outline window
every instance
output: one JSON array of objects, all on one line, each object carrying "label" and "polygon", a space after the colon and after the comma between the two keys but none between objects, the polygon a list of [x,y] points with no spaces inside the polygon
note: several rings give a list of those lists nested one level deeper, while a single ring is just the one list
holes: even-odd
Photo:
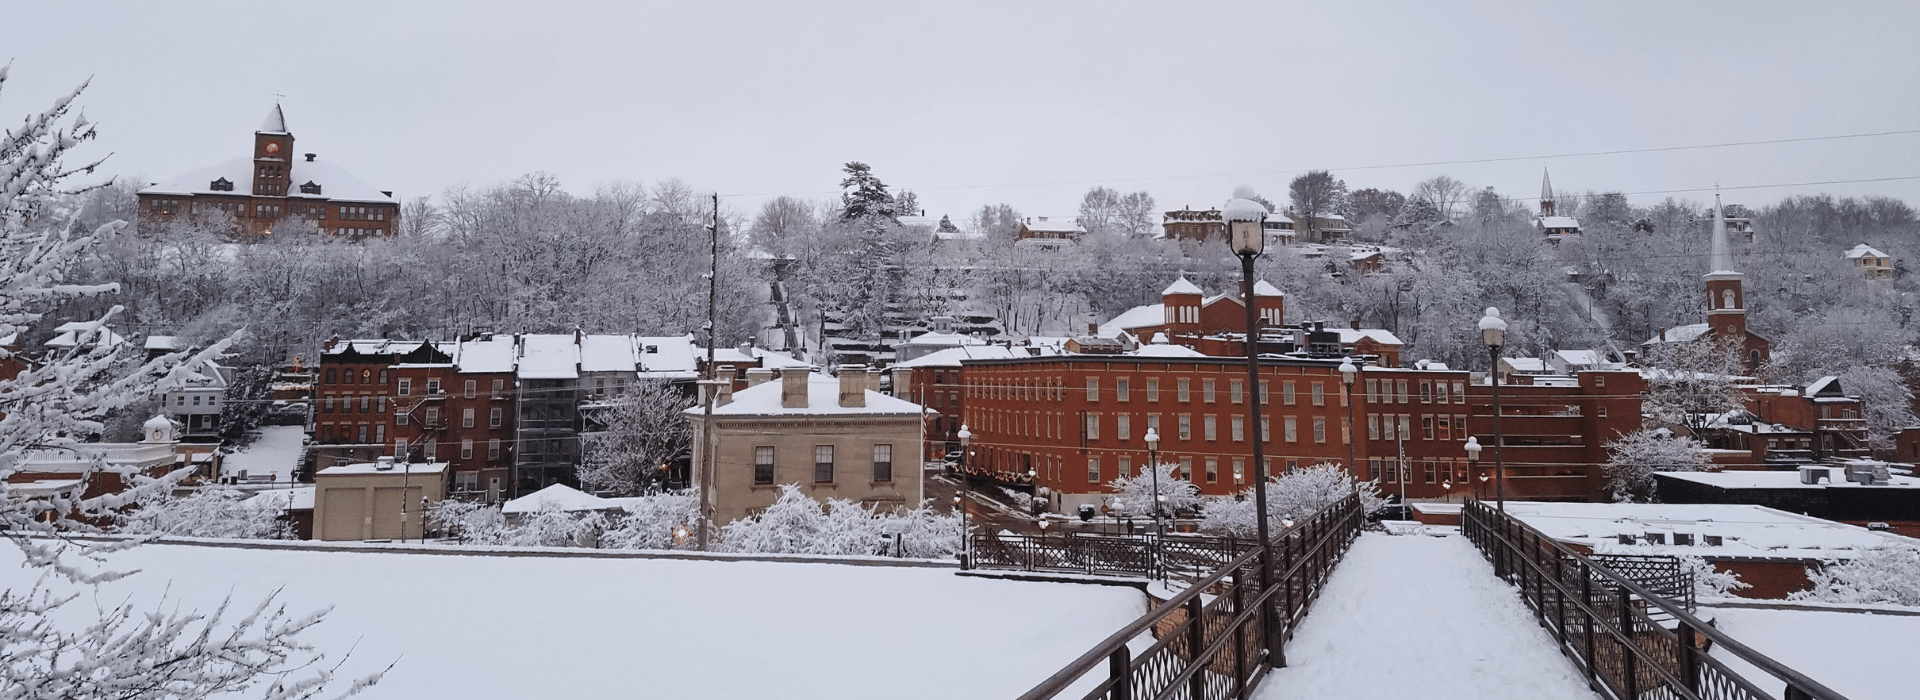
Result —
[{"label": "window", "polygon": [[1409,384],[1408,380],[1402,379],[1395,382],[1398,395],[1398,403],[1405,404],[1409,402]]},{"label": "window", "polygon": [[1379,380],[1375,379],[1366,379],[1365,386],[1366,401],[1369,403],[1378,403],[1378,390]]},{"label": "window", "polygon": [[1180,414],[1178,417],[1178,438],[1181,440],[1191,440],[1191,414]]},{"label": "window", "polygon": [[395,426],[405,426],[409,425],[410,412],[399,411],[396,407],[395,418]]},{"label": "window", "polygon": [[1186,378],[1179,378],[1177,381],[1177,400],[1180,402],[1188,402],[1191,400],[1190,391],[1190,379]]},{"label": "window", "polygon": [[[201,405],[202,396],[196,394],[192,398],[192,404],[197,407]],[[350,403],[351,401],[351,397],[346,400]]]},{"label": "window", "polygon": [[1297,442],[1297,419],[1293,416],[1288,416],[1284,418],[1284,440],[1288,442]]},{"label": "window", "polygon": [[1262,442],[1271,442],[1270,419],[1263,415],[1260,419],[1260,438]]},{"label": "window", "polygon": [[1087,468],[1087,478],[1090,483],[1096,484],[1101,483],[1102,477],[1100,459],[1099,457],[1089,457]]},{"label": "window", "polygon": [[372,407],[372,394],[362,394],[360,403],[359,412],[364,413],[369,412]]},{"label": "window", "polygon": [[[335,398],[333,394],[328,394],[323,397],[322,406],[322,413],[333,413]],[[177,395],[176,405],[183,405],[186,399],[185,395]]]},{"label": "window", "polygon": [[1213,441],[1217,440],[1217,417],[1213,415],[1207,415],[1203,417],[1203,429],[1204,439],[1208,441]]},{"label": "window", "polygon": [[1430,403],[1432,399],[1432,382],[1424,380],[1420,382],[1420,403]]},{"label": "window", "polygon": [[1236,404],[1242,403],[1244,389],[1242,380],[1234,379],[1229,382],[1229,394],[1230,402]]},{"label": "window", "polygon": [[873,448],[873,482],[891,482],[893,475],[892,448],[891,444],[875,444]]},{"label": "window", "polygon": [[1205,460],[1205,478],[1207,483],[1217,483],[1218,477],[1219,459],[1210,457]]},{"label": "window", "polygon": [[1408,439],[1411,435],[1411,416],[1407,414],[1399,414],[1399,434],[1401,439]]},{"label": "window", "polygon": [[[1605,387],[1605,374],[1595,374],[1595,387]],[[1755,356],[1757,359],[1757,350]]]},{"label": "window", "polygon": [[424,425],[431,428],[439,423],[439,411],[438,407],[429,407],[424,410],[426,411]]},{"label": "window", "polygon": [[502,424],[503,409],[499,407],[490,408],[489,419],[489,428],[499,428]]},{"label": "window", "polygon": [[1235,415],[1230,418],[1230,435],[1232,441],[1239,442],[1245,440],[1245,423],[1244,416]]},{"label": "window", "polygon": [[1118,457],[1118,471],[1120,477],[1131,476],[1130,472],[1131,468],[1130,457],[1126,455],[1122,455]]},{"label": "window", "polygon": [[1099,425],[1100,419],[1098,414],[1087,414],[1085,421],[1085,426],[1086,438],[1089,440],[1099,440]]},{"label": "window", "polygon": [[1602,406],[1597,407],[1597,417],[1602,418],[1606,418],[1608,414],[1607,411],[1608,410],[1606,406],[1602,405]]},{"label": "window", "polygon": [[331,384],[336,383],[336,370],[331,368],[326,371],[324,383]]},{"label": "window", "polygon": [[1463,414],[1454,414],[1454,425],[1458,433],[1463,439],[1467,434],[1467,417]]},{"label": "window", "polygon": [[1436,482],[1436,470],[1434,461],[1429,460],[1423,462],[1424,483],[1432,484]]},{"label": "window", "polygon": [[402,396],[411,396],[411,378],[403,378],[398,378],[397,389],[397,395]]},{"label": "window", "polygon": [[385,423],[375,424],[375,437],[372,444],[384,444],[386,439],[386,427]]},{"label": "window", "polygon": [[1452,440],[1451,423],[1448,414],[1439,414],[1438,421],[1439,438],[1442,440]]},{"label": "window", "polygon": [[1159,414],[1149,414],[1147,418],[1147,431],[1152,432],[1159,433],[1160,429],[1160,418]]},{"label": "window", "polygon": [[1086,401],[1091,402],[1097,402],[1099,399],[1099,379],[1096,377],[1088,377],[1086,381]]},{"label": "window", "polygon": [[437,441],[429,440],[422,445],[422,453],[423,457],[426,461],[431,462],[436,458],[437,452]]},{"label": "window", "polygon": [[375,398],[375,408],[377,413],[387,413],[387,398],[385,395],[381,395]]},{"label": "window", "polygon": [[363,444],[367,443],[368,435],[368,424],[360,424],[358,427],[357,437],[356,442]]},{"label": "window", "polygon": [[1421,418],[1424,439],[1433,441],[1436,437],[1435,425],[1431,415],[1423,415]]},{"label": "window", "polygon": [[1383,475],[1385,483],[1399,483],[1399,470],[1397,462],[1389,459],[1381,459],[1381,465],[1384,470]]},{"label": "window", "polygon": [[1130,439],[1130,415],[1126,414],[1120,414],[1116,416],[1116,438],[1122,441],[1126,441]]},{"label": "window", "polygon": [[1236,484],[1244,482],[1245,472],[1245,459],[1240,457],[1235,457],[1232,461],[1232,472],[1233,480]]},{"label": "window", "polygon": [[1283,381],[1282,401],[1283,405],[1294,405],[1296,401],[1295,381]]},{"label": "window", "polygon": [[1190,482],[1192,481],[1193,471],[1193,457],[1181,457],[1180,462],[1181,478],[1185,479]]},{"label": "window", "polygon": [[1271,404],[1269,397],[1269,382],[1265,380],[1260,380],[1257,389],[1259,396],[1259,400],[1261,404],[1270,406]]},{"label": "window", "polygon": [[1446,381],[1435,382],[1436,395],[1434,400],[1438,403],[1446,403],[1449,401],[1448,394],[1448,385]]},{"label": "window", "polygon": [[1465,403],[1467,398],[1465,390],[1465,384],[1461,381],[1457,381],[1453,383],[1454,403]]},{"label": "window", "polygon": [[1321,382],[1312,382],[1312,404],[1316,406],[1325,406],[1325,401],[1324,384]]},{"label": "window", "polygon": [[458,492],[470,492],[478,490],[478,473],[471,471],[462,471],[454,473],[454,490]]},{"label": "window", "polygon": [[462,411],[462,427],[469,428],[474,427],[475,420],[474,409],[465,407]]},{"label": "window", "polygon": [[499,459],[501,452],[501,439],[490,439],[488,443],[487,460],[495,460]]},{"label": "window", "polygon": [[834,445],[815,445],[814,450],[814,482],[819,483],[832,483],[834,478]]},{"label": "window", "polygon": [[460,459],[465,460],[471,459],[473,455],[473,441],[470,439],[463,439],[461,443],[460,454]]},{"label": "window", "polygon": [[1116,378],[1115,383],[1115,397],[1117,401],[1126,402],[1130,400],[1130,381],[1126,378]]},{"label": "window", "polygon": [[1382,425],[1381,439],[1387,441],[1392,441],[1396,440],[1394,425],[1394,417],[1391,415],[1385,415],[1381,421]]},{"label": "window", "polygon": [[1159,401],[1160,395],[1159,380],[1156,378],[1148,378],[1146,381],[1146,389],[1147,401],[1151,402],[1155,402]]},{"label": "window", "polygon": [[1315,417],[1313,420],[1313,426],[1314,442],[1319,443],[1326,443],[1326,419],[1323,417]]},{"label": "window", "polygon": [[504,379],[494,379],[492,382],[491,393],[491,397],[496,399],[504,397]]},{"label": "window", "polygon": [[408,453],[407,444],[407,440],[403,438],[396,438],[394,446],[394,457],[403,457]]},{"label": "window", "polygon": [[439,378],[429,378],[426,383],[426,390],[428,395],[438,394],[442,391]]},{"label": "window", "polygon": [[1202,385],[1203,401],[1207,403],[1216,403],[1216,381],[1210,377],[1202,380]]},{"label": "window", "polygon": [[464,380],[464,397],[470,399],[475,397],[477,392],[477,380],[472,379]]}]

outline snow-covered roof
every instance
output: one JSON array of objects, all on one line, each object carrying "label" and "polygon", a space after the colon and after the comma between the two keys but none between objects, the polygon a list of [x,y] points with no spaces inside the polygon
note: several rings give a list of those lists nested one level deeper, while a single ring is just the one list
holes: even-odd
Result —
[{"label": "snow-covered roof", "polygon": [[[324,159],[309,161],[297,159],[289,163],[291,185],[287,197],[293,199],[301,198],[355,202],[397,203],[394,198],[372,187],[333,163]],[[188,172],[141,189],[140,194],[247,196],[253,191],[254,161],[249,157],[240,157]],[[298,187],[309,182],[320,185],[321,195],[300,194]],[[213,182],[222,179],[229,181],[233,187],[231,191],[216,191],[210,188]]]},{"label": "snow-covered roof", "polygon": [[1562,228],[1572,228],[1576,229],[1580,227],[1578,220],[1572,217],[1558,216],[1547,216],[1539,218],[1538,223],[1541,228],[1555,229]]},{"label": "snow-covered roof", "polygon": [[1048,217],[1034,217],[1023,225],[1029,230],[1039,232],[1072,233],[1084,232],[1082,228],[1072,219],[1055,219]]},{"label": "snow-covered roof", "polygon": [[1162,296],[1176,294],[1183,294],[1200,295],[1204,293],[1200,288],[1189,281],[1183,276],[1178,279],[1162,292]]},{"label": "snow-covered roof", "polygon": [[[692,334],[677,336],[636,336],[635,342],[638,349],[642,376],[661,378],[690,378],[698,374],[698,358],[704,356],[703,349],[694,346]],[[696,352],[702,352],[697,358]]]},{"label": "snow-covered roof", "polygon": [[1254,286],[1254,293],[1256,297],[1268,296],[1275,297],[1284,296],[1283,292],[1264,280],[1257,280]]},{"label": "snow-covered roof", "polygon": [[518,367],[518,376],[528,379],[577,379],[580,367],[580,349],[572,334],[528,334],[520,337],[521,349]]},{"label": "snow-covered roof", "polygon": [[[889,396],[873,390],[865,390],[865,406],[851,407],[841,406],[839,400],[840,379],[810,372],[808,378],[808,407],[790,408],[783,406],[784,381],[771,381],[733,393],[733,401],[723,406],[716,406],[712,413],[717,416],[847,415],[919,415],[924,410],[919,404]],[[701,415],[701,407],[687,409],[686,415]],[[938,413],[927,408],[928,415]]]},{"label": "snow-covered roof", "polygon": [[383,474],[399,475],[408,474],[433,474],[446,471],[450,464],[446,462],[432,462],[410,463],[397,461],[389,463],[373,462],[342,465],[326,468],[317,472],[317,476],[333,476]]},{"label": "snow-covered roof", "polygon": [[243,503],[257,509],[312,510],[315,506],[316,486],[301,486],[299,487],[264,490],[246,499]]},{"label": "snow-covered roof", "polygon": [[277,102],[269,112],[258,132],[272,134],[283,134],[290,133],[281,107]]},{"label": "snow-covered roof", "polygon": [[1164,304],[1157,303],[1134,307],[1099,326],[1098,331],[1100,335],[1110,337],[1129,329],[1162,324],[1166,323],[1166,312]]},{"label": "snow-covered roof", "polygon": [[268,474],[276,476],[278,481],[290,482],[294,471],[298,468],[303,456],[306,433],[301,426],[261,426],[260,437],[245,449],[226,456],[222,464],[222,472],[229,474],[237,474],[244,470],[249,476]]},{"label": "snow-covered roof", "polygon": [[1403,343],[1396,335],[1384,329],[1368,329],[1335,328],[1327,330],[1339,332],[1340,342],[1344,345],[1350,345],[1366,338],[1383,345],[1402,345]]},{"label": "snow-covered roof", "polygon": [[1663,335],[1656,335],[1641,344],[1648,345],[1661,343],[1690,342],[1697,339],[1710,331],[1709,324],[1701,323],[1678,326],[1666,330]]},{"label": "snow-covered roof", "polygon": [[476,338],[459,343],[455,356],[455,362],[460,372],[475,373],[505,373],[514,371],[516,349],[511,335],[497,335],[487,338]]},{"label": "snow-covered roof", "polygon": [[1057,355],[1062,352],[1059,345],[1055,344],[1036,344],[1024,346],[983,345],[948,348],[892,365],[896,368],[937,367],[959,367],[965,360],[1016,359],[1036,356]]},{"label": "snow-covered roof", "polygon": [[[1571,503],[1509,502],[1506,511],[1554,539],[1590,546],[1596,553],[1665,554],[1689,554],[1702,556],[1801,559],[1851,558],[1863,549],[1899,542],[1920,544],[1911,539],[1854,526],[1754,505],[1712,504]],[[1647,533],[1667,533],[1665,545],[1620,545],[1618,537],[1624,534],[1641,538]],[[1674,545],[1673,533],[1694,534],[1694,546]],[[1721,546],[1705,545],[1706,534],[1722,537]]]},{"label": "snow-covered roof", "polygon": [[1588,350],[1560,350],[1553,353],[1562,362],[1569,365],[1584,366],[1592,366],[1604,364],[1605,360],[1598,351]]},{"label": "snow-covered roof", "polygon": [[77,345],[82,334],[100,327],[101,331],[94,342],[114,346],[126,343],[126,339],[109,328],[102,328],[98,321],[76,321],[62,324],[56,328],[56,337],[46,342],[46,347],[59,348],[70,348]]},{"label": "snow-covered roof", "polygon": [[1150,343],[1142,345],[1130,354],[1143,357],[1178,358],[1206,357],[1205,354],[1184,346],[1164,343]]},{"label": "snow-covered roof", "polygon": [[635,372],[638,365],[637,351],[633,337],[629,335],[584,335],[580,342],[580,372]]},{"label": "snow-covered roof", "polygon": [[1774,471],[1734,470],[1714,472],[1657,472],[1660,476],[1728,489],[1815,489],[1838,488],[1881,489],[1895,488],[1920,489],[1920,478],[1892,475],[1888,484],[1875,486],[1862,485],[1845,479],[1842,468],[1831,468],[1827,484],[1801,484],[1798,471]]},{"label": "snow-covered roof", "polygon": [[148,335],[143,344],[144,349],[168,352],[176,352],[186,350],[189,346],[185,338],[179,336],[163,335]]},{"label": "snow-covered roof", "polygon": [[928,332],[914,337],[900,345],[930,345],[947,346],[984,345],[987,341],[960,333],[952,333]]},{"label": "snow-covered roof", "polygon": [[619,509],[622,505],[617,501],[588,494],[562,484],[554,484],[528,495],[504,503],[500,512],[506,515],[516,515],[538,512],[544,503],[550,503],[562,511],[571,512],[601,511]]},{"label": "snow-covered roof", "polygon": [[1836,394],[1840,394],[1840,391],[1837,376],[1825,376],[1808,384],[1804,392],[1805,396],[1817,396],[1830,391]]},{"label": "snow-covered roof", "polygon": [[1856,259],[1866,257],[1886,258],[1890,256],[1863,243],[1856,246],[1845,253],[1845,257],[1849,259]]},{"label": "snow-covered roof", "polygon": [[1529,357],[1502,357],[1499,362],[1516,372],[1546,372],[1550,371],[1545,361],[1539,358]]}]

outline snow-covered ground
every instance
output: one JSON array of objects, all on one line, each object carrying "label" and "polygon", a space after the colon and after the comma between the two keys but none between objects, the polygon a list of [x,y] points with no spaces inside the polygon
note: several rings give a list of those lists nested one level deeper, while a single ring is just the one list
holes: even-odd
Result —
[{"label": "snow-covered ground", "polygon": [[1331,576],[1323,596],[1314,604],[1288,649],[1288,667],[1276,670],[1261,683],[1259,698],[1403,698],[1426,697],[1531,700],[1595,697],[1573,665],[1556,648],[1550,636],[1535,622],[1514,590],[1493,576],[1490,566],[1463,537],[1397,536],[1369,533],[1362,535]]},{"label": "snow-covered ground", "polygon": [[286,484],[300,461],[305,431],[299,426],[262,426],[260,438],[243,450],[226,456],[223,461],[222,467],[224,474],[237,476],[243,472],[250,476],[269,474],[275,475],[275,483]]},{"label": "snow-covered ground", "polygon": [[[209,609],[228,593],[249,604],[280,587],[293,612],[335,606],[329,618],[302,638],[336,653],[355,647],[344,674],[357,677],[397,660],[397,666],[364,698],[460,698],[464,700],[590,697],[728,698],[789,697],[878,698],[1015,698],[1146,610],[1144,595],[1127,587],[1018,582],[956,576],[954,570],[789,563],[351,553],[219,548],[155,544],[114,556],[114,566],[142,572],[103,588],[101,601],[154,600],[166,589],[190,608]],[[18,550],[0,547],[0,583],[17,590],[30,584],[37,572],[21,568]]]},{"label": "snow-covered ground", "polygon": [[[1736,608],[1714,608],[1706,611],[1715,617],[1718,628],[1760,652],[1853,700],[1891,700],[1916,697],[1920,687],[1920,665],[1912,662],[1912,642],[1920,639],[1920,617],[1853,613]],[[1716,649],[1715,656],[1768,692],[1780,692],[1780,682]]]}]

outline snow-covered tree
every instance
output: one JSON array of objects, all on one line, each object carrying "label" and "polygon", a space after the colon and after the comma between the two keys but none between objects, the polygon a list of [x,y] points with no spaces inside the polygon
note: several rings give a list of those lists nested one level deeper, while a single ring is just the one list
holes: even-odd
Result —
[{"label": "snow-covered tree", "polygon": [[1710,336],[1691,342],[1670,342],[1650,347],[1646,357],[1648,389],[1641,409],[1647,427],[1682,426],[1691,431],[1698,431],[1721,415],[1742,408],[1745,398],[1738,385],[1745,380],[1739,344]]},{"label": "snow-covered tree", "polygon": [[1139,517],[1153,517],[1157,501],[1166,517],[1172,517],[1177,511],[1197,508],[1205,502],[1198,487],[1179,475],[1180,464],[1162,463],[1135,475],[1119,477],[1108,484],[1114,491],[1114,503],[1124,505],[1127,512]]},{"label": "snow-covered tree", "polygon": [[142,499],[119,520],[118,531],[131,534],[153,534],[192,537],[250,539],[280,539],[286,537],[285,529],[279,520],[280,512],[246,500],[254,494],[226,487],[204,487],[184,496],[154,494]]},{"label": "snow-covered tree", "polygon": [[775,502],[759,514],[731,522],[724,527],[721,545],[723,551],[763,553],[815,553],[814,544],[819,538],[825,522],[825,515],[819,503],[801,491],[796,484],[784,484]]},{"label": "snow-covered tree", "polygon": [[1616,502],[1647,502],[1653,500],[1655,483],[1652,474],[1663,471],[1711,471],[1714,467],[1701,442],[1690,438],[1674,436],[1662,429],[1642,429],[1621,436],[1605,445],[1610,459],[1602,466],[1607,488]]},{"label": "snow-covered tree", "polygon": [[606,517],[598,512],[579,513],[566,511],[557,503],[543,500],[534,512],[521,515],[518,524],[507,529],[502,544],[531,547],[579,547],[598,543],[599,536],[607,527]]},{"label": "snow-covered tree", "polygon": [[[1269,525],[1274,528],[1283,519],[1304,517],[1358,492],[1363,513],[1370,514],[1384,507],[1388,500],[1380,493],[1378,481],[1356,482],[1352,474],[1336,463],[1320,463],[1271,477],[1267,489]],[[1211,499],[1206,505],[1201,530],[1239,537],[1257,536],[1257,507],[1253,488],[1249,488],[1230,498]]]},{"label": "snow-covered tree", "polygon": [[601,546],[613,549],[689,549],[695,545],[684,535],[697,529],[699,515],[697,495],[690,491],[658,493],[636,499],[624,507],[624,513],[616,516],[601,537]]},{"label": "snow-covered tree", "polygon": [[775,503],[760,514],[732,522],[723,530],[722,549],[729,552],[828,555],[884,555],[894,550],[892,533],[899,532],[902,556],[924,558],[946,557],[960,550],[960,519],[956,516],[933,514],[925,505],[891,514],[880,514],[859,503],[837,499],[821,503],[805,495],[796,485],[785,485]]},{"label": "snow-covered tree", "polygon": [[[50,352],[15,377],[0,380],[0,535],[23,553],[26,566],[41,573],[20,578],[0,595],[0,696],[11,698],[198,698],[257,692],[269,698],[308,698],[326,692],[338,667],[297,636],[322,620],[324,613],[294,616],[271,597],[231,615],[227,603],[209,612],[188,611],[161,601],[150,611],[129,603],[94,608],[91,621],[85,611],[68,607],[88,587],[128,574],[104,569],[100,557],[136,543],[81,543],[67,538],[68,533],[98,531],[90,522],[172,487],[173,480],[123,472],[130,491],[85,499],[80,488],[44,497],[14,491],[7,478],[38,452],[62,453],[92,462],[86,481],[108,470],[103,453],[84,442],[102,431],[105,416],[142,398],[185,384],[190,364],[211,360],[228,345],[223,340],[185,363],[179,353],[133,367],[117,353],[123,345],[91,342],[122,309],[113,305],[91,319],[76,347]],[[0,141],[0,337],[22,332],[60,305],[118,291],[115,283],[75,284],[67,278],[77,259],[126,226],[118,220],[86,228],[74,215],[49,206],[72,192],[67,180],[99,165],[67,166],[62,159],[96,134],[84,117],[70,114],[83,86],[8,131]],[[377,673],[343,689],[350,696],[378,679]],[[0,86],[4,86],[8,67],[0,65]]]},{"label": "snow-covered tree", "polygon": [[1700,556],[1681,556],[1677,558],[1683,572],[1692,575],[1695,598],[1724,598],[1731,597],[1734,591],[1750,588],[1752,584],[1744,583],[1736,573],[1719,571],[1709,562]]},{"label": "snow-covered tree", "polygon": [[509,539],[506,521],[499,508],[478,503],[448,499],[444,499],[431,505],[427,517],[432,529],[442,538],[449,538],[459,543],[488,545],[505,544]]},{"label": "snow-covered tree", "polygon": [[1920,607],[1920,547],[1901,545],[1889,545],[1865,550],[1853,559],[1827,562],[1809,574],[1812,584],[1812,589],[1791,594],[1790,599],[1849,604],[1889,604]]},{"label": "snow-covered tree", "polygon": [[664,476],[661,466],[687,453],[690,448],[690,428],[681,411],[692,405],[692,397],[666,381],[642,380],[631,384],[624,393],[581,409],[605,427],[604,431],[582,434],[583,460],[576,470],[580,483],[591,489],[611,492],[617,496],[631,496],[658,489]]}]

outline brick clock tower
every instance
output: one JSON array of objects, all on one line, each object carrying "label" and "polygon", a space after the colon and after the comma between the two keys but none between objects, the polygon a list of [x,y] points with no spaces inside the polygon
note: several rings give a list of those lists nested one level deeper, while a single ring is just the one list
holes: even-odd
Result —
[{"label": "brick clock tower", "polygon": [[1716,196],[1710,254],[1710,271],[1704,276],[1706,295],[1706,320],[1711,336],[1739,344],[1743,366],[1750,372],[1758,372],[1770,358],[1770,342],[1748,331],[1743,285],[1744,275],[1736,270],[1731,254],[1725,219],[1718,196]]},{"label": "brick clock tower", "polygon": [[253,158],[254,166],[254,186],[252,194],[258,196],[283,197],[287,195],[290,178],[290,158],[293,152],[294,137],[287,129],[284,115],[280,106],[276,104],[256,134]]}]

